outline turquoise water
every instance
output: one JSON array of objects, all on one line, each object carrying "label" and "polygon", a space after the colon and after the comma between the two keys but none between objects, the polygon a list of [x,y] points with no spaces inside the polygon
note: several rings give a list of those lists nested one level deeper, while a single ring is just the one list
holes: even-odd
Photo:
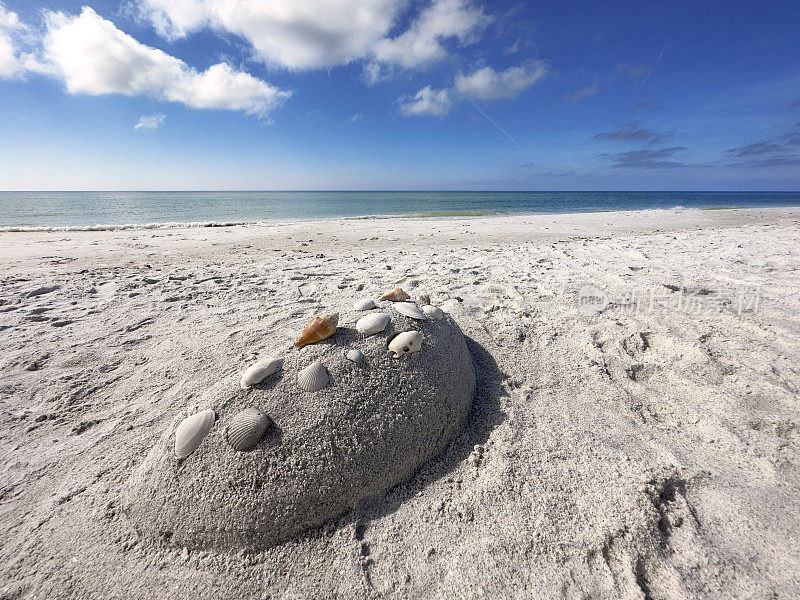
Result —
[{"label": "turquoise water", "polygon": [[554,213],[629,210],[682,207],[687,208],[764,207],[800,206],[800,193],[796,192],[347,192],[0,192],[0,228],[8,230],[18,228],[89,227],[110,228],[127,225],[153,226],[184,223],[220,224],[277,220],[392,215],[452,216],[509,213]]}]

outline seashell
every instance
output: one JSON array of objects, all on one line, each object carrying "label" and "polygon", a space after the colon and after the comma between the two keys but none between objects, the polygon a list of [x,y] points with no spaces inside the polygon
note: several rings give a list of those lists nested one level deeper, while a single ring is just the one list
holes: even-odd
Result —
[{"label": "seashell", "polygon": [[252,449],[257,444],[273,421],[262,411],[252,407],[244,410],[235,415],[226,428],[226,438],[231,447],[237,451],[247,451]]},{"label": "seashell", "polygon": [[242,373],[240,383],[241,389],[245,389],[260,382],[267,377],[275,373],[281,369],[283,365],[283,359],[276,357],[260,361],[252,365]]},{"label": "seashell", "polygon": [[402,302],[410,299],[410,296],[399,287],[397,287],[388,291],[382,295],[378,300],[381,301],[388,300],[394,302]]},{"label": "seashell", "polygon": [[414,304],[409,302],[398,302],[392,305],[400,314],[413,319],[422,320],[426,320],[425,314]]},{"label": "seashell", "polygon": [[326,313],[312,319],[306,326],[295,341],[294,346],[299,349],[307,345],[319,342],[331,336],[337,329],[339,314],[335,313],[330,314]]},{"label": "seashell", "polygon": [[196,450],[215,422],[216,416],[213,409],[207,409],[188,417],[179,424],[175,431],[175,444],[174,451],[176,456],[181,459],[186,458]]},{"label": "seashell", "polygon": [[419,352],[422,344],[422,333],[419,331],[407,331],[399,334],[391,341],[388,347],[389,351],[393,353],[393,358],[399,358],[405,354]]},{"label": "seashell", "polygon": [[418,302],[424,305],[429,305],[430,303],[430,296],[427,294],[420,294],[417,298]]},{"label": "seashell", "polygon": [[443,318],[443,312],[440,308],[430,305],[424,305],[421,309],[424,314],[429,317],[433,318],[438,321],[441,321]]},{"label": "seashell", "polygon": [[352,308],[357,311],[364,311],[373,309],[377,307],[373,299],[369,298],[357,301]]},{"label": "seashell", "polygon": [[298,373],[298,383],[300,388],[308,392],[315,392],[323,388],[329,383],[330,379],[329,375],[324,365],[318,361],[316,361]]},{"label": "seashell", "polygon": [[364,354],[360,350],[354,349],[350,349],[346,354],[346,358],[351,361],[357,364],[362,364],[366,361]]},{"label": "seashell", "polygon": [[386,327],[390,320],[389,314],[381,313],[372,313],[362,317],[357,321],[356,326],[357,331],[363,335],[368,336],[382,332]]}]

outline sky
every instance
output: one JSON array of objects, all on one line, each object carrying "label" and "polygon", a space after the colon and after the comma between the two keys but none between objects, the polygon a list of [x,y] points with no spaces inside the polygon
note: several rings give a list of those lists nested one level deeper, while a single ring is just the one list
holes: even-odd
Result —
[{"label": "sky", "polygon": [[800,4],[796,0],[619,2],[486,2],[459,0],[0,0],[0,190],[800,190]]}]

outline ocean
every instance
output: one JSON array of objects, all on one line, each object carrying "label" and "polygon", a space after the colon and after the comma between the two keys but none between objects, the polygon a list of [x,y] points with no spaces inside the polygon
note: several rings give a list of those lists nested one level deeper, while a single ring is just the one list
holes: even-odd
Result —
[{"label": "ocean", "polygon": [[414,192],[318,191],[210,192],[0,192],[0,230],[105,229],[173,227],[189,224],[224,225],[279,220],[379,216],[460,216],[521,213],[558,213],[683,208],[715,209],[728,208],[800,206],[800,192]]}]

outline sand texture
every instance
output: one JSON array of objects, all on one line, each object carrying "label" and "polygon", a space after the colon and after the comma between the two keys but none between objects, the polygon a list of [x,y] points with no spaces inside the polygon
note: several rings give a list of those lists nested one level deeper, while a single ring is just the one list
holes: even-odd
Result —
[{"label": "sand texture", "polygon": [[[218,228],[0,234],[0,598],[211,599],[394,598],[688,599],[800,598],[800,209],[686,210],[447,219],[351,219]],[[396,286],[430,300],[447,314],[443,322],[408,320],[380,302],[393,321],[382,336],[358,338],[352,304]],[[224,441],[230,417],[252,405],[269,413],[276,422],[252,452],[235,453]],[[182,463],[171,456],[174,428],[184,416],[211,407],[219,418],[199,448]],[[298,351],[290,343],[313,314],[339,309],[343,333]],[[332,382],[317,393],[300,395],[293,386],[299,370],[316,358],[326,363]],[[393,329],[421,329],[427,346],[420,353],[392,359],[385,346]],[[286,358],[283,371],[244,391],[238,384],[243,369],[278,352]],[[605,293],[600,304],[578,304],[587,285]],[[367,356],[363,367],[344,358],[353,347]],[[758,303],[742,300],[737,289],[758,290]],[[639,306],[625,303],[636,290]]]}]

